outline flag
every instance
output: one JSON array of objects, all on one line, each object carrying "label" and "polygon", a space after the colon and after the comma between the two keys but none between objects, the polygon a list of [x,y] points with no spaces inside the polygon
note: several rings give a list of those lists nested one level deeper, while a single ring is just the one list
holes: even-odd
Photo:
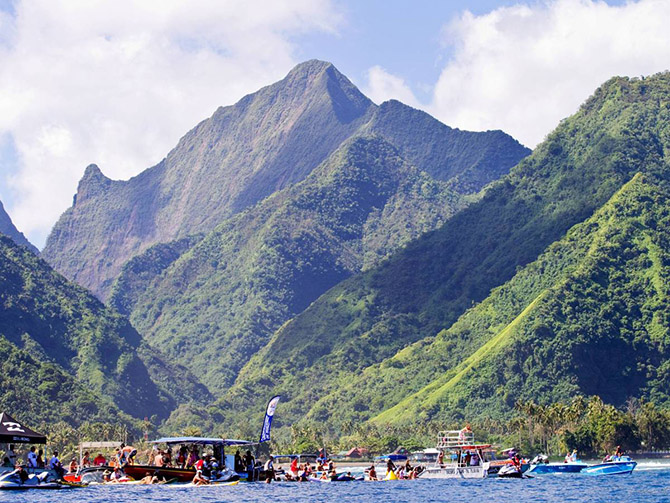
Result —
[{"label": "flag", "polygon": [[260,442],[270,441],[270,435],[271,425],[274,413],[277,405],[280,399],[279,394],[270,400],[267,406],[266,413],[261,434],[260,438]]}]

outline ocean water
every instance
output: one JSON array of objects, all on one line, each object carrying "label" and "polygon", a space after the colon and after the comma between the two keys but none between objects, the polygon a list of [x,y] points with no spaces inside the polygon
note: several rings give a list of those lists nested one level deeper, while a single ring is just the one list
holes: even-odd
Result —
[{"label": "ocean water", "polygon": [[150,501],[177,503],[216,502],[303,502],[348,502],[369,503],[392,502],[450,502],[454,501],[551,502],[670,502],[670,464],[657,462],[641,462],[631,475],[592,477],[580,475],[552,475],[520,480],[490,478],[479,480],[426,480],[377,482],[303,483],[240,483],[234,486],[210,486],[194,487],[174,485],[152,486],[99,485],[85,488],[54,491],[0,491],[0,502],[88,502],[113,503]]}]

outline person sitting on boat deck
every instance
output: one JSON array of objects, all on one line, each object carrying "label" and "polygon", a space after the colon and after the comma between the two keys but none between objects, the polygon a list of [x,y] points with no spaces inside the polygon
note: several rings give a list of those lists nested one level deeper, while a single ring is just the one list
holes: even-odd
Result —
[{"label": "person sitting on boat deck", "polygon": [[203,475],[202,471],[198,470],[196,470],[196,472],[192,481],[193,484],[198,486],[205,485],[209,485],[210,481]]},{"label": "person sitting on boat deck", "polygon": [[16,453],[14,451],[14,447],[16,447],[12,444],[10,444],[8,449],[5,454],[8,458],[11,464],[11,466],[15,466],[17,457]]},{"label": "person sitting on boat deck", "polygon": [[5,467],[12,467],[12,465],[8,457],[6,456],[4,456],[2,465],[0,466]]},{"label": "person sitting on boat deck", "polygon": [[102,453],[98,453],[98,455],[94,458],[93,463],[94,466],[102,466],[106,464],[107,463],[107,459],[105,457]]},{"label": "person sitting on boat deck", "polygon": [[53,450],[53,455],[49,463],[49,468],[55,471],[58,476],[61,480],[65,473],[64,469],[58,457],[58,452]]},{"label": "person sitting on boat deck", "polygon": [[164,457],[164,465],[170,467],[174,466],[173,465],[173,454],[172,447],[170,446],[169,445],[165,452]]},{"label": "person sitting on boat deck", "polygon": [[109,481],[113,483],[117,483],[122,481],[122,480],[126,479],[125,475],[121,470],[119,466],[114,466],[113,471],[109,476]]},{"label": "person sitting on boat deck", "polygon": [[396,468],[396,467],[392,460],[389,458],[387,461],[387,470],[386,474],[388,475],[391,471],[395,472]]},{"label": "person sitting on boat deck", "polygon": [[35,446],[31,446],[29,451],[27,455],[28,468],[33,470],[37,468],[37,457],[36,450]]},{"label": "person sitting on boat deck", "polygon": [[24,466],[19,465],[13,473],[17,475],[18,475],[19,478],[21,482],[21,484],[23,484],[28,480],[29,476],[28,472],[22,467]]},{"label": "person sitting on boat deck", "polygon": [[81,466],[82,468],[86,468],[91,466],[90,455],[89,451],[85,451],[82,459]]},{"label": "person sitting on boat deck", "polygon": [[199,452],[197,446],[192,446],[192,448],[187,459],[186,467],[189,468],[194,467],[196,462],[200,459]]},{"label": "person sitting on boat deck", "polygon": [[111,482],[110,475],[111,477],[111,473],[109,470],[105,470],[102,475],[102,479],[103,483]]},{"label": "person sitting on boat deck", "polygon": [[75,457],[73,457],[68,467],[68,472],[71,473],[76,473],[78,466],[77,462]]},{"label": "person sitting on boat deck", "polygon": [[373,463],[367,471],[367,480],[374,481],[378,480],[377,475],[374,464]]},{"label": "person sitting on boat deck", "polygon": [[437,460],[437,464],[441,466],[444,464],[444,452],[440,450],[438,456]]},{"label": "person sitting on boat deck", "polygon": [[45,468],[44,455],[43,450],[41,449],[38,450],[37,461],[37,467],[40,468]]}]

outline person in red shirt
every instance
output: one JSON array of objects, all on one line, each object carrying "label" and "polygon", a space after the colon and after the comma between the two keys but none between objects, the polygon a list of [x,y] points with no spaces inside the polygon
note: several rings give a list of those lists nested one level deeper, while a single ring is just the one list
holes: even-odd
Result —
[{"label": "person in red shirt", "polygon": [[93,466],[101,466],[107,464],[107,460],[106,459],[101,452],[94,458],[93,462]]}]

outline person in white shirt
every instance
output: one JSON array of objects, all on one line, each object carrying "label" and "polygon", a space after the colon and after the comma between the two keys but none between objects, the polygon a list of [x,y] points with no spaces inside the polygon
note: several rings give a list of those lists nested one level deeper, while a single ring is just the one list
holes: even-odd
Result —
[{"label": "person in white shirt", "polygon": [[31,446],[30,450],[27,456],[28,463],[28,467],[31,469],[36,469],[37,467],[37,457],[36,450],[35,446]]}]

